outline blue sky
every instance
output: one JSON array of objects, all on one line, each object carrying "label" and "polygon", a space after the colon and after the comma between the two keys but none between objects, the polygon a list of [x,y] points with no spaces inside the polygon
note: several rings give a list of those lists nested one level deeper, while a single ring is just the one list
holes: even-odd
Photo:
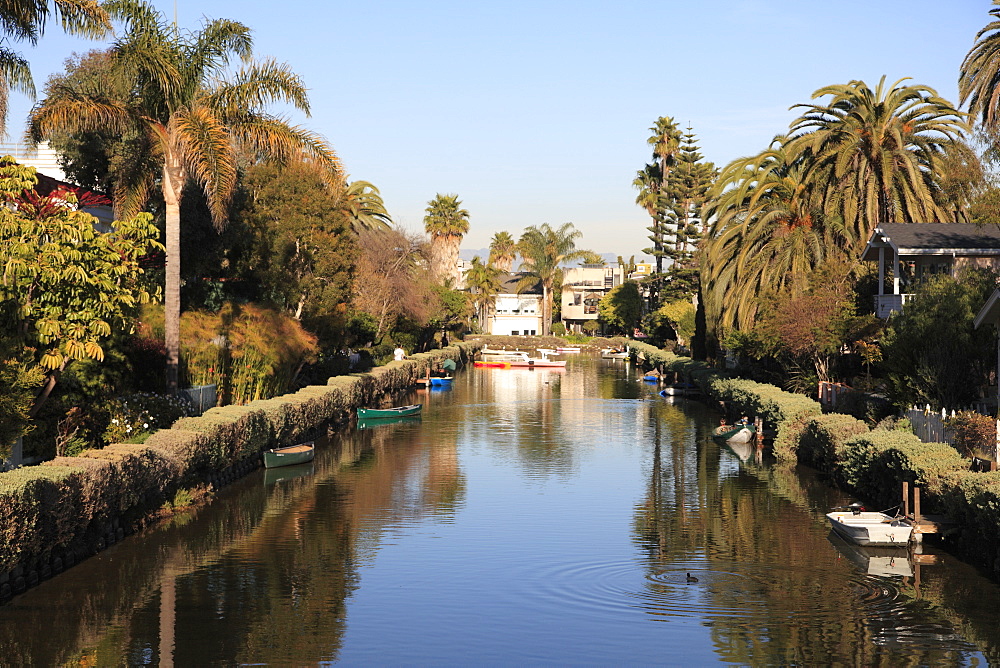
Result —
[{"label": "blue sky", "polygon": [[[225,0],[176,0],[178,22],[183,28],[197,29],[203,17],[236,19],[253,28],[256,55],[288,62],[310,87],[312,116],[291,118],[329,138],[353,179],[369,180],[380,188],[390,213],[405,229],[421,230],[425,206],[436,193],[457,193],[470,213],[471,229],[462,248],[484,248],[495,231],[505,230],[517,237],[527,225],[572,222],[583,234],[577,247],[628,257],[648,246],[646,214],[634,204],[633,177],[649,158],[648,129],[659,116],[672,116],[697,134],[704,156],[719,165],[763,149],[797,115],[788,107],[807,102],[819,87],[861,79],[873,87],[883,74],[891,81],[907,76],[957,103],[957,71],[978,30],[987,24],[992,3],[980,0],[843,0],[834,4],[797,0],[534,1],[480,2],[411,1],[238,3]],[[50,30],[37,48],[20,48],[31,63],[39,90],[50,73],[61,71],[66,56],[102,46]],[[8,122],[11,139],[18,139],[30,102],[15,93]],[[175,3],[156,0],[153,4],[173,17]]]}]

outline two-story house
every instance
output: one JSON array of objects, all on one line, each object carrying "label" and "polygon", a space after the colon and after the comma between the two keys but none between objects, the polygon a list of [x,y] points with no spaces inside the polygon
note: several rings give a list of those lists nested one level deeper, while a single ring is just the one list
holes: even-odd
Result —
[{"label": "two-story house", "polygon": [[623,274],[621,266],[608,266],[595,264],[568,268],[564,271],[562,288],[561,317],[568,331],[581,332],[584,322],[598,319],[598,302],[613,288],[623,283]]},{"label": "two-story house", "polygon": [[524,274],[514,273],[501,276],[501,291],[496,295],[494,305],[487,319],[486,333],[502,335],[536,335],[542,333],[542,288],[540,282],[518,293],[517,286]]}]

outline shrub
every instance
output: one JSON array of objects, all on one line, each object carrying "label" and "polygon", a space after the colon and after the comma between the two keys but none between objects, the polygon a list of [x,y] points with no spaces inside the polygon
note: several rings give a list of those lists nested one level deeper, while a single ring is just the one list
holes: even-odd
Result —
[{"label": "shrub", "polygon": [[869,430],[865,423],[849,415],[835,414],[828,414],[812,417],[806,420],[796,448],[798,460],[823,471],[831,471],[835,468],[845,443],[852,438],[867,433]]},{"label": "shrub", "polygon": [[993,418],[971,411],[960,411],[953,416],[944,420],[943,425],[953,433],[953,445],[958,452],[967,458],[976,457],[983,459],[994,459],[997,439],[996,424]]},{"label": "shrub", "polygon": [[938,443],[923,443],[915,435],[901,431],[874,430],[845,442],[836,472],[838,477],[845,485],[855,490],[863,497],[887,506],[900,502],[900,483],[907,482],[923,486],[932,494],[927,497],[929,502],[941,489],[943,476],[966,468],[966,463],[950,445]]},{"label": "shrub", "polygon": [[564,323],[560,322],[554,322],[551,327],[551,335],[561,337],[566,335],[566,328]]}]

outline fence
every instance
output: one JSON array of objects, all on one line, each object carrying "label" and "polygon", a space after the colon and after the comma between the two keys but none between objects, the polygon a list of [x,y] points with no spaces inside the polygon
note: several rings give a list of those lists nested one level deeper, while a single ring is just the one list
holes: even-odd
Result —
[{"label": "fence", "polygon": [[178,390],[178,394],[186,398],[191,403],[196,415],[200,415],[210,408],[215,407],[217,403],[217,384],[212,384]]}]

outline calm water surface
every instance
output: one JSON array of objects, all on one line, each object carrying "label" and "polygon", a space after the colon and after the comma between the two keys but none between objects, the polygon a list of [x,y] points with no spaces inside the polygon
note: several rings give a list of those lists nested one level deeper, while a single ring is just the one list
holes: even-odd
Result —
[{"label": "calm water surface", "polygon": [[1000,591],[995,584],[946,554],[863,553],[831,538],[822,513],[846,499],[807,471],[778,467],[714,443],[709,435],[719,416],[698,402],[663,399],[623,363],[577,357],[566,370],[469,369],[459,374],[453,388],[397,396],[397,403],[424,402],[422,419],[331,433],[312,465],[258,472],[220,492],[212,504],[127,540],[0,607],[0,664],[7,665],[354,665],[830,665],[984,665],[1000,662]]}]

